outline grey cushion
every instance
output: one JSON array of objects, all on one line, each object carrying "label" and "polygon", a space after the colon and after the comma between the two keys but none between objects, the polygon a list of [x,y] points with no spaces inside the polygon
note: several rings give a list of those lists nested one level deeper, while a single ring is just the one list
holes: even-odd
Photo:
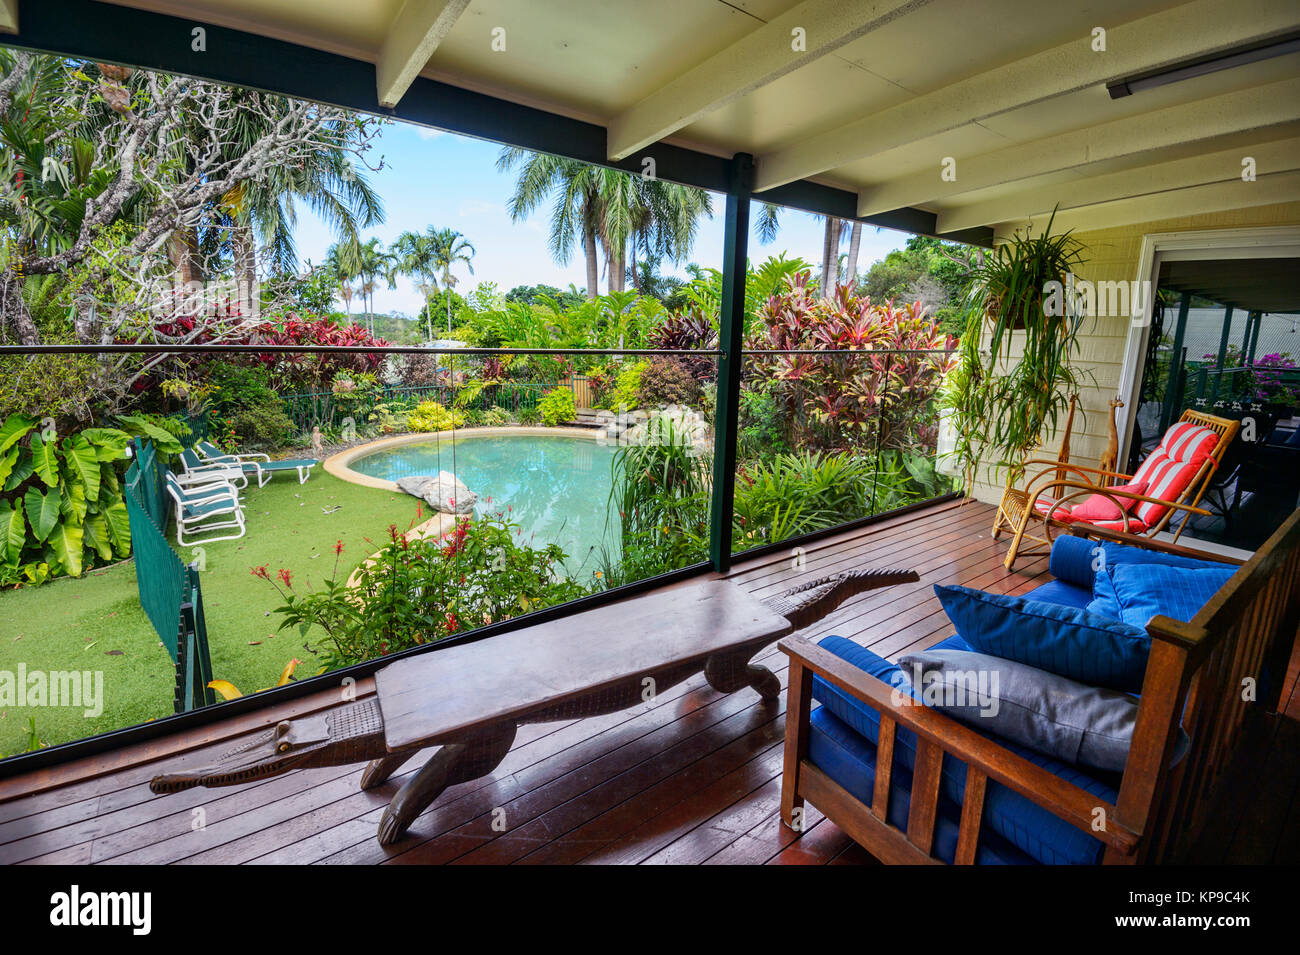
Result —
[{"label": "grey cushion", "polygon": [[[1138,711],[1138,697],[1118,691],[1090,686],[1052,673],[1000,657],[960,650],[933,650],[905,655],[898,663],[913,685],[920,700],[985,733],[998,735],[1069,763],[1106,770],[1123,771],[1129,750]],[[1175,752],[1175,763],[1186,750],[1188,741],[1184,733]]]}]

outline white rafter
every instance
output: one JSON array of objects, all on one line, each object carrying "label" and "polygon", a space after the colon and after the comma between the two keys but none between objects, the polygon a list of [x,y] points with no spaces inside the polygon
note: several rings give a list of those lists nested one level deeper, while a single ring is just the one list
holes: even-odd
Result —
[{"label": "white rafter", "polygon": [[[607,123],[609,159],[619,161],[643,147],[669,135],[714,110],[930,2],[926,0],[807,0],[680,75]],[[803,30],[803,49],[795,49],[794,30]]]},{"label": "white rafter", "polygon": [[1015,109],[1126,76],[1271,38],[1295,29],[1294,0],[1196,0],[1107,29],[1105,52],[1094,52],[1088,33],[1046,50],[933,91],[839,127],[801,138],[796,144],[756,158],[755,189],[760,191],[818,174],[881,152]]},{"label": "white rafter", "polygon": [[[1133,197],[1062,211],[1057,214],[1053,227],[1054,232],[1072,231],[1081,232],[1251,207],[1300,201],[1300,171],[1289,171],[1260,176],[1253,182],[1233,181],[1209,184]],[[1030,224],[1027,219],[1006,224],[1006,230],[999,228],[1000,233]],[[1042,220],[1035,223],[1041,229]]]},{"label": "white rafter", "polygon": [[867,216],[919,203],[942,202],[947,198],[975,190],[1102,161],[1300,120],[1300,79],[1289,79],[1108,122],[970,157],[956,156],[955,180],[941,181],[941,157],[937,155],[920,172],[860,190],[857,214]]},{"label": "white rafter", "polygon": [[1238,147],[1092,177],[1075,182],[1053,184],[1020,191],[1008,196],[970,204],[938,213],[937,232],[951,232],[996,223],[1049,215],[1057,205],[1063,211],[1111,201],[1219,182],[1240,181],[1243,170],[1242,159],[1248,156],[1255,160],[1256,176],[1300,169],[1300,137],[1245,144]]},{"label": "white rafter", "polygon": [[439,44],[450,31],[471,0],[406,0],[390,26],[376,62],[378,100],[381,105],[389,107],[395,106],[426,64]]}]

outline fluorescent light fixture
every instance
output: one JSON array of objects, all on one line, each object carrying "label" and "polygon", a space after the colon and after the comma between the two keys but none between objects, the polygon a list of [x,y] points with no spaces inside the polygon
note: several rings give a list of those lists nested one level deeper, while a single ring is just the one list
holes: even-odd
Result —
[{"label": "fluorescent light fixture", "polygon": [[1117,99],[1131,94],[1188,79],[1293,53],[1300,52],[1300,34],[1294,34],[1282,38],[1196,60],[1112,82],[1107,84],[1107,89],[1112,99]]}]

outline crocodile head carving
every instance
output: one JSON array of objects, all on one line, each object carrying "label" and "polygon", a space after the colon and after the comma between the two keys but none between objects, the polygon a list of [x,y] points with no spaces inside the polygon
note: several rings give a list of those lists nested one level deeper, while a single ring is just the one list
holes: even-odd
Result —
[{"label": "crocodile head carving", "polygon": [[355,763],[387,755],[382,717],[377,700],[372,698],[355,704],[291,721],[283,721],[222,756],[216,763],[201,768],[162,774],[151,779],[150,788],[156,794],[172,793],[198,786],[210,787],[236,785],[282,774],[292,770]]}]

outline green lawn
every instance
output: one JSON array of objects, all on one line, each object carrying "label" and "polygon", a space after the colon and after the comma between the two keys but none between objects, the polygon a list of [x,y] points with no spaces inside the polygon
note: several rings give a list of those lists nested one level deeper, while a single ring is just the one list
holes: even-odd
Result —
[{"label": "green lawn", "polygon": [[[205,544],[206,568],[201,575],[213,671],[246,693],[272,686],[289,659],[303,660],[297,675],[310,676],[319,668],[296,629],[276,634],[278,619],[269,613],[280,601],[271,585],[250,575],[250,567],[266,564],[273,575],[281,567],[292,570],[296,587],[327,577],[333,568],[335,542],[342,539],[345,549],[340,566],[349,570],[380,546],[391,523],[405,529],[414,518],[416,501],[407,495],[359,486],[338,480],[318,467],[306,485],[298,485],[295,477],[282,473],[261,490],[254,485],[242,492],[249,532],[241,539]],[[0,592],[0,671],[16,672],[20,662],[30,670],[87,670],[103,672],[104,696],[103,715],[87,719],[79,708],[0,707],[0,756],[26,750],[30,717],[34,717],[39,741],[50,746],[171,714],[173,663],[139,606],[132,560],[73,579],[61,579],[37,588]],[[187,562],[198,556],[186,548],[180,553]],[[328,515],[321,508],[342,505]]]}]

